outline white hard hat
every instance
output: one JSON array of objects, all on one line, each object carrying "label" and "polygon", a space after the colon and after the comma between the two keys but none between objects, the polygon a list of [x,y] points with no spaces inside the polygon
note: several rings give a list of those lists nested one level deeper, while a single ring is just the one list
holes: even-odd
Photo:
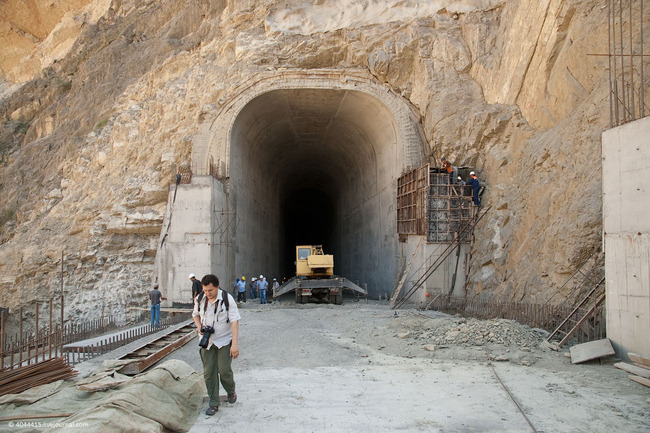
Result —
[{"label": "white hard hat", "polygon": [[471,170],[470,175],[475,175],[475,173],[476,172],[472,171]]},{"label": "white hard hat", "polygon": [[263,275],[259,275],[261,276],[258,278],[263,279],[264,278]]},{"label": "white hard hat", "polygon": [[190,275],[189,273],[189,279],[195,278],[195,274],[191,273]]}]

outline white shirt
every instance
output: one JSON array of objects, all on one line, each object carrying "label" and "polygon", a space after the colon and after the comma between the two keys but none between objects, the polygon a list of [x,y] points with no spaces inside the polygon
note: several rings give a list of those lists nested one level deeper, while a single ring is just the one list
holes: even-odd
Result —
[{"label": "white shirt", "polygon": [[[199,305],[195,300],[192,317],[200,316],[200,321],[202,326],[212,326],[216,332],[211,335],[206,349],[210,349],[213,344],[218,348],[224,347],[232,341],[232,323],[240,320],[240,315],[238,311],[237,305],[232,295],[228,294],[229,306],[228,313],[222,301],[222,296],[225,292],[219,288],[217,297],[214,302],[208,300],[206,312],[204,310],[207,298],[205,294],[201,300]],[[217,312],[215,316],[215,303],[217,306]]]}]

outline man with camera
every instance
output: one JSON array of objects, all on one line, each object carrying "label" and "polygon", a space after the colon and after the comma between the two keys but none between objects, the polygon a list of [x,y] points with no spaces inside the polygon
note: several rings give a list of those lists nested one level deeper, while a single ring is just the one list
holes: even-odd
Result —
[{"label": "man with camera", "polygon": [[238,336],[240,315],[235,301],[233,297],[219,288],[219,280],[216,275],[209,274],[202,277],[203,294],[196,297],[194,301],[193,319],[200,337],[200,354],[203,366],[205,382],[209,397],[209,405],[205,415],[214,415],[219,409],[219,381],[227,393],[229,403],[234,403],[237,399],[234,376],[231,366],[232,359],[239,357]]}]

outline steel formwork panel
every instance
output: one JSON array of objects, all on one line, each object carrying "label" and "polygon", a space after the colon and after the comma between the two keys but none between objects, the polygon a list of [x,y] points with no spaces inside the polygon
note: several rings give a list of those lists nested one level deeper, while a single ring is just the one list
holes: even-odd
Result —
[{"label": "steel formwork panel", "polygon": [[[398,234],[403,235],[414,234],[427,236],[427,241],[433,243],[447,243],[453,241],[461,230],[474,218],[475,212],[471,199],[471,189],[467,186],[451,184],[448,173],[442,172],[435,168],[426,165],[420,168],[410,171],[398,179],[397,204],[397,216]],[[466,243],[471,242],[471,233],[464,233],[461,242]]]}]

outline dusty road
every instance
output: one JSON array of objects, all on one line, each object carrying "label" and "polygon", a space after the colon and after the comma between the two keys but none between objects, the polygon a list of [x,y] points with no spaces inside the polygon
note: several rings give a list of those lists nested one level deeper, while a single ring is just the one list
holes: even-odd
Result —
[{"label": "dusty road", "polygon": [[[241,307],[240,358],[233,362],[239,399],[234,405],[224,404],[216,416],[208,417],[202,412],[190,432],[226,431],[233,432],[494,432],[650,432],[650,390],[627,379],[627,373],[612,367],[612,361],[572,365],[565,354],[541,348],[537,344],[543,337],[515,322],[469,321],[436,313],[424,316],[415,310],[401,310],[396,318],[386,302],[349,300],[342,306],[320,305],[296,305],[291,302],[263,305],[248,303]],[[193,341],[168,357],[185,361],[201,371],[197,344]],[[520,411],[505,387],[521,407]]]}]

